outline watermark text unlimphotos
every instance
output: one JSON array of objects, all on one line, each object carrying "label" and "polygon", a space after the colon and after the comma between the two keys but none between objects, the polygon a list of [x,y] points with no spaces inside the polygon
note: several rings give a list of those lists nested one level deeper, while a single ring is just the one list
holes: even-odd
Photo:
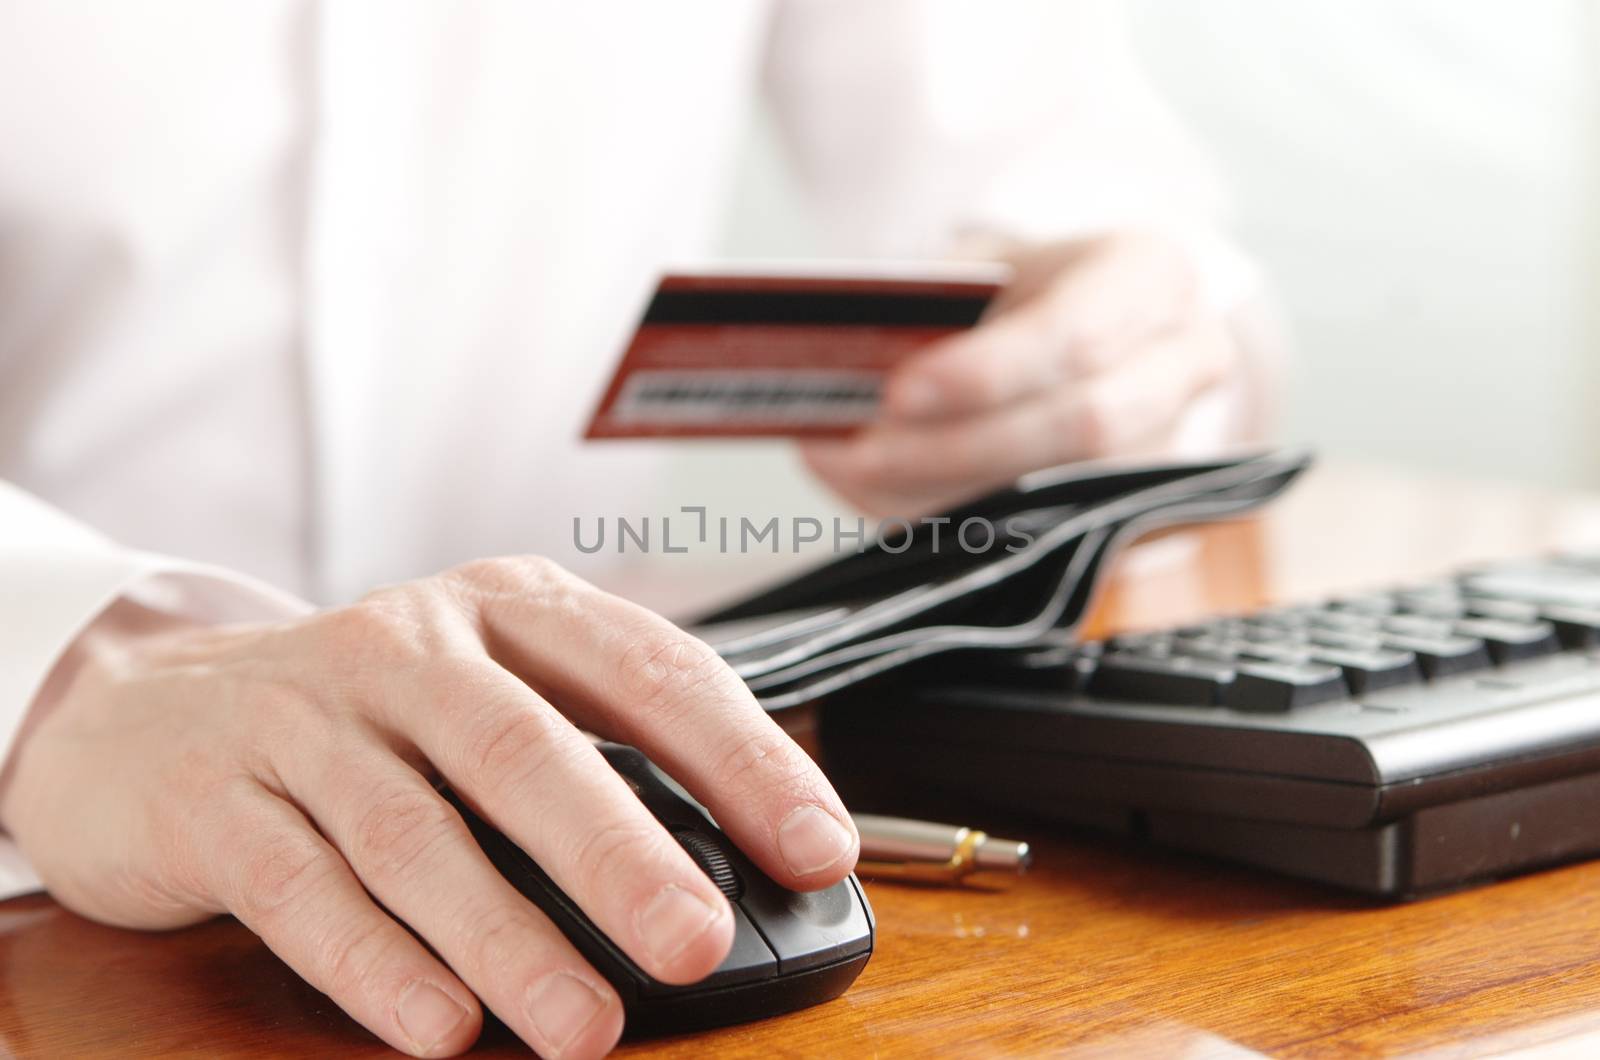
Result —
[{"label": "watermark text unlimphotos", "polygon": [[917,545],[935,552],[959,550],[975,555],[1002,548],[1009,552],[1023,552],[1035,539],[1022,520],[1012,517],[999,522],[980,516],[887,517],[870,523],[865,517],[770,516],[765,518],[711,514],[706,506],[684,506],[675,514],[657,516],[573,517],[573,542],[578,551],[591,555],[599,552],[681,554],[710,551],[725,554],[800,552],[812,546],[860,554],[872,546],[897,555]]}]

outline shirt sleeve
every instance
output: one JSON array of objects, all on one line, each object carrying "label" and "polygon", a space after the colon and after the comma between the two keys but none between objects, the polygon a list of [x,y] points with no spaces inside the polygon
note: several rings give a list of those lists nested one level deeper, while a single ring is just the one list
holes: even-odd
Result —
[{"label": "shirt sleeve", "polygon": [[1166,106],[1138,64],[1126,34],[1122,7],[1113,0],[893,0],[864,6],[853,0],[781,0],[774,15],[765,64],[765,86],[797,176],[820,220],[835,239],[889,254],[937,252],[963,226],[1001,231],[1023,238],[1068,238],[1137,225],[1184,231],[1213,225],[1223,207],[1220,182],[1205,153]]},{"label": "shirt sleeve", "polygon": [[855,0],[781,0],[774,14],[765,64],[766,91],[803,198],[831,250],[849,256],[938,256],[973,239],[1036,242],[1084,238],[1127,229],[1158,232],[1184,247],[1194,265],[1202,305],[1229,320],[1245,361],[1239,378],[1201,397],[1175,447],[1191,452],[1221,443],[1257,440],[1269,422],[1284,350],[1260,271],[1224,233],[1224,188],[1206,152],[1170,110],[1140,66],[1128,37],[1124,8],[1115,0],[896,0],[864,6]]},{"label": "shirt sleeve", "polygon": [[[219,568],[124,548],[8,483],[0,482],[0,762],[8,760],[17,734],[41,686],[74,641],[112,602],[127,596],[144,605],[196,621],[217,623],[281,618],[308,612],[310,605],[262,583]],[[38,889],[39,881],[14,843],[0,835],[0,899]]]}]

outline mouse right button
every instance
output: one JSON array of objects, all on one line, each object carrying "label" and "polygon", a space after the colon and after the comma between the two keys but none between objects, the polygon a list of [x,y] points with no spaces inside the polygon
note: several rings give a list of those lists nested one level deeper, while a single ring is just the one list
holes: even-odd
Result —
[{"label": "mouse right button", "polygon": [[740,902],[777,957],[780,973],[787,974],[832,963],[871,950],[873,928],[849,881],[845,880],[822,891],[807,893],[790,892],[776,886],[748,888]]}]

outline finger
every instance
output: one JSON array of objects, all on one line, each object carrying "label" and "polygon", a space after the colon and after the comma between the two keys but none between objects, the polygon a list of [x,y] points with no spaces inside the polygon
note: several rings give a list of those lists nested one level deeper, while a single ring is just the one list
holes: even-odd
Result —
[{"label": "finger", "polygon": [[957,416],[1000,407],[1048,389],[1062,381],[1103,372],[1134,345],[1185,320],[1195,310],[1193,270],[1182,250],[1168,241],[1139,237],[1105,240],[1097,249],[1061,265],[1052,281],[969,332],[936,343],[901,365],[887,384],[884,408],[890,419],[915,419]]},{"label": "finger", "polygon": [[733,940],[733,914],[723,894],[645,807],[579,730],[523,682],[485,656],[446,667],[416,681],[409,705],[393,720],[476,810],[526,852],[611,940],[655,978],[672,983],[694,982],[713,971],[727,955]]},{"label": "finger", "polygon": [[622,1031],[622,1009],[617,996],[548,919],[506,881],[481,850],[461,818],[422,776],[375,739],[367,747],[344,746],[337,760],[300,755],[281,772],[291,793],[307,806],[317,824],[344,855],[367,890],[423,938],[515,1033],[544,1056],[599,1056],[610,1050]]},{"label": "finger", "polygon": [[798,443],[802,460],[812,472],[846,503],[868,515],[893,519],[911,519],[951,510],[989,490],[987,480],[926,482],[888,478],[879,472],[878,445],[874,442],[869,445],[855,441],[818,440],[806,439]]},{"label": "finger", "polygon": [[991,413],[949,421],[875,424],[849,440],[805,446],[803,454],[819,475],[842,491],[872,497],[880,509],[898,499],[910,503],[930,496],[963,500],[1036,469],[1074,460],[1134,452],[1152,440],[1166,437],[1196,394],[1217,382],[1228,370],[1234,348],[1224,326],[1207,324],[1168,334],[1146,343],[1114,371],[1080,381],[1063,383],[1044,395]]},{"label": "finger", "polygon": [[252,783],[229,800],[219,878],[213,882],[220,900],[301,977],[334,1000],[342,1009],[390,1045],[417,1056],[448,1056],[464,1051],[477,1038],[482,1018],[476,999],[461,982],[406,931],[372,902],[340,857],[292,806]]},{"label": "finger", "polygon": [[917,421],[964,415],[977,410],[996,408],[1059,383],[1068,372],[1067,339],[1056,333],[1050,314],[1043,305],[1034,302],[988,320],[971,331],[934,342],[911,357],[891,373],[885,387],[882,411],[891,420]]},{"label": "finger", "polygon": [[[841,801],[813,761],[763,712],[742,680],[706,645],[650,611],[590,586],[550,563],[500,563],[458,569],[451,577],[465,580],[498,658],[517,674],[538,681],[540,688],[586,729],[637,746],[706,805],[724,830],[763,870],[784,886],[811,891],[841,880],[854,865],[860,841]],[[588,746],[579,758],[586,763],[599,757]]]}]

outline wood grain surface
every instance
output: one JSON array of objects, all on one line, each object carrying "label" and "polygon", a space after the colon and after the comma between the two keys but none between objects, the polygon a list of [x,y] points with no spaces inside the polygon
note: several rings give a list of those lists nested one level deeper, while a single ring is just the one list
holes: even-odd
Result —
[{"label": "wood grain surface", "polygon": [[[1130,1056],[1235,1057],[1600,1055],[1600,863],[1575,865],[1410,904],[1385,905],[1313,885],[1094,837],[1027,826],[1039,856],[1036,870],[1007,889],[987,891],[869,882],[880,930],[877,953],[853,989],[835,1002],[786,1017],[700,1035],[623,1045],[620,1056]],[[1600,547],[1600,501],[1522,489],[1443,482],[1349,467],[1319,470],[1263,519],[1173,534],[1143,544],[1126,556],[1096,612],[1099,630],[1158,626],[1203,614],[1384,584],[1468,562],[1562,546]],[[0,903],[0,1050],[25,1057],[394,1055],[296,977],[235,922],[225,919],[165,935],[135,934],[88,923],[39,895]],[[479,1046],[482,1055],[522,1053],[503,1031],[489,1031]],[[967,822],[1004,835],[1015,824],[987,820]]]}]

